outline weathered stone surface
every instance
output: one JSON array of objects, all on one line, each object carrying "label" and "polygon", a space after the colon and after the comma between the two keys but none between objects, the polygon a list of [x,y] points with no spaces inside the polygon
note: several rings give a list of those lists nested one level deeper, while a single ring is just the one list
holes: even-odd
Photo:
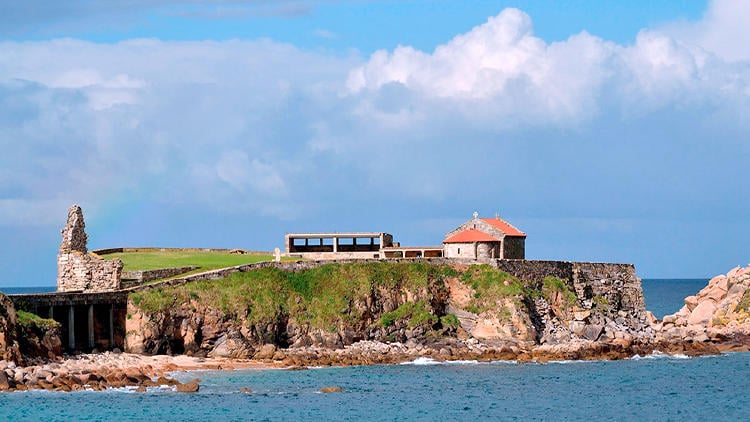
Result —
[{"label": "weathered stone surface", "polygon": [[199,384],[197,379],[186,383],[176,385],[176,389],[178,392],[191,393],[198,392],[200,388]]},{"label": "weathered stone surface", "polygon": [[17,332],[17,320],[15,308],[8,297],[0,292],[0,360],[15,362],[21,362],[22,358]]},{"label": "weathered stone surface", "polygon": [[68,212],[68,220],[62,231],[62,240],[58,256],[58,267],[57,290],[62,292],[67,291],[76,291],[93,292],[117,290],[121,288],[121,276],[123,265],[120,260],[105,260],[87,251],[87,235],[85,231],[85,225],[81,208],[77,205],[72,205]]},{"label": "weathered stone surface", "polygon": [[332,386],[328,387],[325,387],[320,389],[320,392],[323,393],[328,393],[341,392],[342,390],[340,387]]},{"label": "weathered stone surface", "polygon": [[711,300],[706,300],[699,303],[696,307],[691,313],[687,320],[687,326],[702,325],[707,325],[711,320],[711,318],[716,307],[715,303]]}]

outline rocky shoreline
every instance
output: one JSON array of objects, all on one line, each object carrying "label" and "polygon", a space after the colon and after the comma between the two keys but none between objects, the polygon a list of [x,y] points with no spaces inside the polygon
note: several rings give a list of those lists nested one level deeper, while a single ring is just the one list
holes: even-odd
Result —
[{"label": "rocky shoreline", "polygon": [[263,369],[280,367],[278,364],[236,359],[211,359],[182,356],[147,356],[125,353],[103,353],[75,355],[63,359],[39,360],[34,364],[26,366],[19,366],[12,362],[0,361],[0,391],[13,391],[44,390],[61,392],[82,391],[99,391],[133,386],[136,392],[144,392],[153,387],[170,388],[178,392],[199,392],[199,379],[183,383],[172,377],[171,373],[179,371],[205,370]]},{"label": "rocky shoreline", "polygon": [[[473,313],[460,310],[470,309],[480,291],[451,277],[443,286],[395,291],[403,296],[390,295],[394,290],[381,290],[361,305],[364,314],[380,315],[369,334],[369,339],[346,340],[365,331],[351,326],[338,327],[335,331],[310,330],[286,320],[285,332],[295,334],[286,346],[273,342],[250,343],[247,339],[260,333],[280,332],[278,326],[271,326],[246,333],[242,330],[251,325],[222,317],[216,309],[189,302],[193,307],[172,308],[167,312],[137,313],[130,320],[139,324],[138,345],[182,344],[186,353],[151,353],[146,346],[138,353],[105,353],[60,357],[48,356],[59,344],[29,348],[28,341],[19,343],[10,329],[16,319],[12,306],[6,306],[0,338],[6,345],[0,367],[0,391],[21,391],[37,389],[61,391],[101,390],[128,387],[144,393],[149,388],[168,388],[183,392],[199,391],[200,379],[182,383],[170,376],[172,372],[193,370],[276,369],[300,370],[310,367],[396,364],[426,358],[438,361],[468,360],[475,361],[514,361],[520,363],[541,363],[567,360],[614,360],[654,354],[698,356],[750,351],[750,269],[749,265],[713,278],[697,295],[686,298],[683,309],[660,320],[645,310],[639,288],[632,296],[621,295],[625,288],[599,288],[603,295],[586,297],[586,291],[600,281],[595,280],[574,283],[575,290],[566,290],[546,280],[539,295],[500,297],[495,305],[506,313],[488,311]],[[444,309],[459,309],[454,328],[444,325],[441,330],[430,329],[430,313],[420,320],[408,304],[437,299]],[[411,317],[385,321],[386,310],[405,308],[412,312]],[[166,344],[165,333],[179,333]],[[632,299],[633,306],[614,305]],[[503,288],[514,287],[506,281]]]},{"label": "rocky shoreline", "polygon": [[576,360],[615,360],[656,354],[696,356],[713,355],[728,351],[750,351],[748,338],[738,338],[718,344],[698,342],[623,345],[601,342],[582,341],[553,345],[545,345],[528,348],[521,344],[490,345],[474,339],[451,341],[438,341],[428,345],[420,344],[385,343],[374,341],[361,341],[341,349],[330,349],[318,347],[306,347],[287,349],[277,349],[271,345],[263,348],[256,359],[210,358],[159,355],[153,356],[111,352],[78,355],[56,360],[41,360],[30,366],[18,366],[12,362],[0,361],[0,391],[44,390],[61,392],[84,391],[99,391],[116,388],[131,387],[137,392],[146,392],[148,388],[169,388],[179,392],[198,392],[200,387],[200,378],[182,384],[172,376],[174,372],[201,370],[273,369],[302,370],[312,367],[396,364],[427,358],[436,361],[513,361],[521,364]]}]

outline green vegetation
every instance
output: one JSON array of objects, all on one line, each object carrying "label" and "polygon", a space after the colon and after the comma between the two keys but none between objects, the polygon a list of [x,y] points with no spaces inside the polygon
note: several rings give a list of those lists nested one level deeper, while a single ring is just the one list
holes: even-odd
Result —
[{"label": "green vegetation", "polygon": [[577,296],[570,286],[565,281],[553,276],[546,276],[542,282],[542,293],[547,302],[551,303],[553,302],[552,297],[554,293],[561,293],[562,296],[563,306],[568,308],[577,304]]},{"label": "green vegetation", "polygon": [[[266,268],[235,274],[223,279],[188,283],[180,286],[159,288],[133,293],[130,297],[135,305],[150,313],[164,312],[175,306],[193,301],[210,308],[222,310],[226,318],[245,317],[250,325],[274,322],[282,315],[293,315],[297,321],[322,329],[333,329],[341,322],[351,322],[361,319],[361,309],[367,297],[380,289],[388,291],[408,290],[413,292],[426,289],[433,281],[442,286],[442,272],[444,268],[423,263],[395,263],[386,261],[348,264],[331,264],[312,269],[296,272],[289,272],[274,268]],[[410,324],[437,323],[436,317],[429,313],[427,304],[418,302],[402,309],[392,316],[391,323],[397,319],[407,318]]]},{"label": "green vegetation", "polygon": [[124,271],[133,271],[192,266],[198,266],[202,271],[258,262],[272,260],[274,256],[263,254],[231,254],[227,252],[192,251],[150,251],[146,252],[128,252],[103,255],[103,259],[121,259],[124,264]]},{"label": "green vegetation", "polygon": [[593,302],[595,308],[605,312],[609,312],[610,306],[609,302],[605,297],[596,295],[592,298],[592,302]]},{"label": "green vegetation", "polygon": [[455,314],[448,314],[440,318],[441,325],[445,327],[456,327],[460,326],[460,322],[458,318]]},{"label": "green vegetation", "polygon": [[428,305],[423,301],[418,301],[416,302],[407,302],[403,304],[398,308],[392,312],[386,313],[382,315],[380,321],[383,326],[388,326],[393,325],[395,321],[408,320],[407,327],[412,328],[423,325],[427,325],[431,326],[437,324],[438,318],[430,312]]},{"label": "green vegetation", "polygon": [[743,296],[738,304],[735,309],[737,311],[742,310],[746,312],[750,312],[750,289],[748,289],[744,292]]},{"label": "green vegetation", "polygon": [[461,275],[461,281],[470,286],[475,290],[474,296],[465,307],[467,311],[478,314],[492,309],[496,309],[498,305],[498,301],[509,298],[513,300],[515,303],[520,304],[522,299],[526,294],[526,289],[523,283],[518,279],[509,274],[494,268],[488,265],[479,265],[471,267]]},{"label": "green vegetation", "polygon": [[60,324],[52,319],[48,319],[40,317],[33,313],[28,312],[21,310],[17,310],[17,323],[22,326],[27,328],[31,328],[36,327],[46,330],[54,327],[58,327]]}]

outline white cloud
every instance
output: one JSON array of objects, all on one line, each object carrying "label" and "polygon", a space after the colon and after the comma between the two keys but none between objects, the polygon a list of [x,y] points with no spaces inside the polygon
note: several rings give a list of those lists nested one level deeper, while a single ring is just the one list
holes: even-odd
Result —
[{"label": "white cloud", "polygon": [[750,2],[741,0],[711,0],[707,10],[701,20],[697,22],[681,22],[666,25],[663,29],[666,33],[687,43],[695,45],[717,55],[727,61],[733,62],[750,60],[750,27],[747,23],[750,19]]},{"label": "white cloud", "polygon": [[[0,198],[46,209],[50,197],[91,204],[118,195],[138,201],[162,201],[210,208],[232,203],[232,210],[286,217],[345,201],[467,203],[513,198],[527,200],[529,209],[543,206],[543,196],[569,206],[571,215],[584,200],[571,200],[589,190],[608,192],[606,185],[624,194],[597,202],[602,209],[621,209],[635,203],[642,186],[650,193],[672,151],[681,151],[681,161],[671,163],[673,169],[700,168],[727,159],[726,150],[750,151],[742,137],[747,125],[750,65],[730,62],[665,30],[643,30],[633,45],[621,46],[583,32],[549,45],[534,35],[530,18],[519,10],[509,9],[428,53],[406,46],[374,53],[368,60],[305,51],[274,41],[170,42],[149,39],[103,44],[67,39],[42,42],[0,42],[0,137],[5,153],[0,159]],[[701,178],[689,173],[683,178],[694,186],[710,186],[730,178],[729,169]],[[659,186],[664,197],[675,198],[680,192],[674,180]]]},{"label": "white cloud", "polygon": [[283,179],[276,166],[264,162],[256,158],[250,159],[245,152],[235,150],[222,155],[216,165],[216,172],[220,180],[228,184],[241,193],[246,193],[249,191],[255,191],[274,196],[284,196],[286,193],[286,187]]}]

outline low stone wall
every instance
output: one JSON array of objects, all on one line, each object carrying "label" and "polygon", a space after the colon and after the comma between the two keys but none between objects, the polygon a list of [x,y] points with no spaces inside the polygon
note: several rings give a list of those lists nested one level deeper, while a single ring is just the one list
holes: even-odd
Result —
[{"label": "low stone wall", "polygon": [[198,269],[200,267],[194,266],[187,266],[185,267],[179,267],[160,269],[133,271],[124,271],[122,274],[123,283],[145,283],[151,281],[175,276]]},{"label": "low stone wall", "polygon": [[238,251],[238,253],[251,254],[266,254],[271,255],[273,252],[265,251],[219,248],[172,248],[150,247],[120,247],[116,248],[109,248],[94,250],[93,252],[98,255],[105,255],[115,253],[142,252],[211,252],[228,253]]}]

